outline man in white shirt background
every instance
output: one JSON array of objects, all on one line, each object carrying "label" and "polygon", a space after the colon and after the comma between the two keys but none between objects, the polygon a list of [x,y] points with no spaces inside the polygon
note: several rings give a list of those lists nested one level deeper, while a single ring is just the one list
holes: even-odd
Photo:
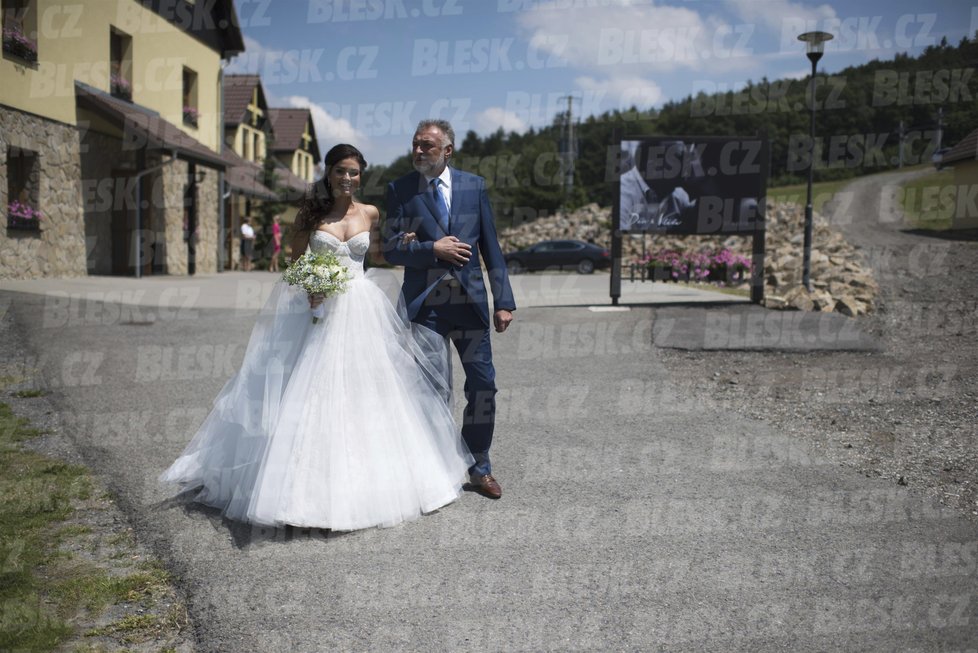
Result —
[{"label": "man in white shirt background", "polygon": [[252,260],[254,245],[255,234],[254,230],[249,223],[249,217],[243,217],[241,226],[240,263],[242,271],[252,271]]}]

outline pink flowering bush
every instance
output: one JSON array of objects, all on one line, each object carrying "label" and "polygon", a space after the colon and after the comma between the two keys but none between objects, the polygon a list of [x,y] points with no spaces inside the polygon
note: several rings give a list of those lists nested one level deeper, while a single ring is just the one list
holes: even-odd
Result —
[{"label": "pink flowering bush", "polygon": [[663,249],[653,252],[638,260],[638,264],[645,267],[653,280],[668,281],[692,281],[723,284],[733,281],[742,281],[750,269],[750,259],[725,248],[718,250],[704,250],[696,252],[682,252],[674,250]]}]

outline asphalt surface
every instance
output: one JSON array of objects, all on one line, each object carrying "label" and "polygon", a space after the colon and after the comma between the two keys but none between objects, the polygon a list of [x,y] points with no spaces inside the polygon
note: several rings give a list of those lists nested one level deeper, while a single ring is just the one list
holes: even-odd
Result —
[{"label": "asphalt surface", "polygon": [[[181,280],[152,279],[167,293],[125,305],[108,278],[102,290],[0,293],[26,344],[23,364],[39,369],[77,449],[117,496],[140,538],[165,559],[186,597],[200,651],[470,650],[943,651],[973,648],[978,638],[978,531],[973,524],[913,491],[829,463],[804,442],[795,441],[765,424],[719,410],[709,396],[680,393],[659,359],[660,346],[718,344],[725,324],[745,338],[763,328],[743,302],[693,306],[655,294],[623,308],[592,304],[588,282],[574,275],[528,275],[520,279],[526,301],[508,333],[493,337],[500,405],[492,461],[505,494],[496,502],[470,492],[439,512],[397,527],[341,534],[291,529],[262,529],[226,522],[213,512],[176,500],[155,479],[181,451],[243,354],[256,308],[254,282],[216,275],[211,283],[234,285],[192,295]],[[805,343],[804,328],[829,335],[831,326],[780,320],[780,337],[753,346]],[[208,307],[202,296],[226,297],[241,291],[225,307]],[[544,284],[564,284],[566,293],[558,303]]]}]

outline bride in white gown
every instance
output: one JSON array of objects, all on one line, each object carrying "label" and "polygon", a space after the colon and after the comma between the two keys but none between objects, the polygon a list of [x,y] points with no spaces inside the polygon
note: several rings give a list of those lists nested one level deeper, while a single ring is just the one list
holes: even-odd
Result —
[{"label": "bride in white gown", "polygon": [[293,243],[294,258],[307,249],[332,251],[352,274],[346,291],[325,301],[325,319],[312,324],[307,294],[280,281],[256,321],[240,371],[228,381],[194,439],[160,479],[197,492],[194,501],[219,508],[229,518],[257,523],[348,530],[397,524],[444,506],[459,496],[472,458],[463,445],[450,408],[450,374],[447,344],[440,336],[408,322],[402,306],[395,306],[382,286],[397,287],[392,273],[376,270],[364,273],[363,259],[370,251],[379,259],[378,209],[353,201],[366,162],[356,147],[338,144],[326,156],[326,196],[309,200],[297,219],[298,232]]}]

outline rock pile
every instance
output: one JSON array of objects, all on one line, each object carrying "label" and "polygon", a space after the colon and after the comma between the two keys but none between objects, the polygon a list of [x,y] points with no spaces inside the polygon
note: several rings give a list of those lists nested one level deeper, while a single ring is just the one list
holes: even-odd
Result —
[{"label": "rock pile", "polygon": [[[767,219],[764,304],[770,308],[830,312],[836,311],[851,316],[872,312],[876,304],[879,288],[870,271],[861,264],[858,251],[819,214],[815,214],[810,273],[813,289],[810,293],[801,285],[803,248],[804,208],[793,204],[772,203],[767,206]],[[559,213],[517,226],[499,230],[499,237],[504,252],[517,250],[547,239],[573,239],[587,241],[606,247],[611,245],[611,210],[590,204],[568,213]],[[707,236],[668,236],[651,234],[644,237],[640,235],[625,235],[623,239],[623,274],[628,278],[632,265],[640,259],[644,251],[667,249],[686,251],[725,247],[740,255],[751,257],[751,238],[746,236],[711,237]]]}]

